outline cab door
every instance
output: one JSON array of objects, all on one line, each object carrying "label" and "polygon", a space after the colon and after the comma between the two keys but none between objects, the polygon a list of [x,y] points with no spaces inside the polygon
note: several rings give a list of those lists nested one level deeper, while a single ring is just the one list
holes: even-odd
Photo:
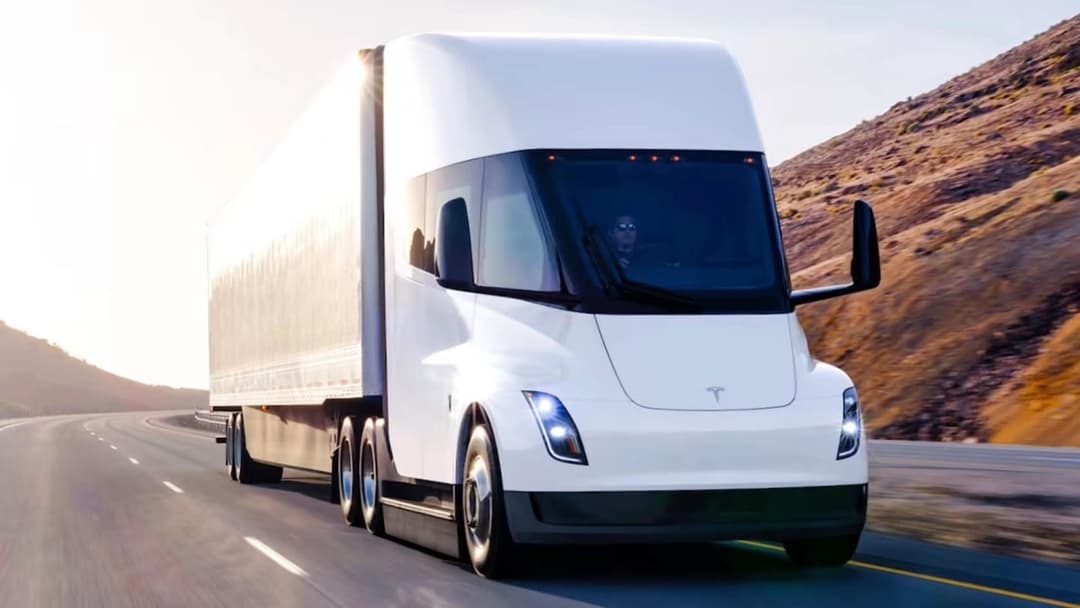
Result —
[{"label": "cab door", "polygon": [[403,199],[404,206],[395,217],[392,297],[388,292],[387,320],[388,328],[388,425],[395,465],[403,476],[452,483],[454,449],[447,442],[451,386],[457,367],[456,357],[471,336],[476,294],[442,288],[435,278],[434,255],[437,221],[442,204],[461,197],[469,204],[479,203],[482,169],[482,161],[471,161],[450,166],[412,180]]}]

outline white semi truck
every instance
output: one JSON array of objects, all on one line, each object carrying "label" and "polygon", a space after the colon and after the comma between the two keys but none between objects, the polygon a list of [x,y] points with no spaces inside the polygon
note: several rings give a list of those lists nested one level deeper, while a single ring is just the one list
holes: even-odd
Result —
[{"label": "white semi truck", "polygon": [[876,229],[870,206],[856,202],[850,284],[792,291],[765,157],[746,87],[733,58],[714,42],[664,39],[421,34],[358,52],[328,84],[244,191],[213,218],[209,226],[211,407],[229,413],[225,464],[240,483],[278,482],[284,466],[328,473],[347,523],[468,559],[479,574],[498,577],[512,567],[520,545],[561,543],[700,542],[733,538],[779,539],[799,565],[839,565],[851,558],[865,521],[868,474],[859,404],[852,382],[841,370],[813,359],[794,311],[800,304],[872,288],[880,282]]}]

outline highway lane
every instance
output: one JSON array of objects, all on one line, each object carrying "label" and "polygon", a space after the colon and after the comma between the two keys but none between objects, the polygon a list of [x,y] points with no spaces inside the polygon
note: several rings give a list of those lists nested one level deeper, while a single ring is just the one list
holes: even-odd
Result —
[{"label": "highway lane", "polygon": [[862,606],[1066,606],[1080,601],[1080,570],[867,533],[854,565],[837,570],[798,571],[773,547],[734,543],[678,548],[567,549],[539,552],[530,577],[496,583],[476,577],[462,564],[343,525],[338,507],[327,500],[329,485],[327,478],[289,470],[281,485],[242,486],[226,479],[222,448],[205,435],[147,425],[148,413],[46,418],[0,424],[0,476],[6,489],[0,493],[0,606],[283,606],[518,606],[647,605]]}]

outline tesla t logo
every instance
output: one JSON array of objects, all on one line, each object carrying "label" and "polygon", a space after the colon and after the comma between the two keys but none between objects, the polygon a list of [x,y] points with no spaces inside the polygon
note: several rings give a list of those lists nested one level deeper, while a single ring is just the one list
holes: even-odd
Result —
[{"label": "tesla t logo", "polygon": [[709,386],[711,387],[706,387],[706,391],[711,392],[717,404],[719,403],[719,394],[725,390],[725,388],[721,386]]}]

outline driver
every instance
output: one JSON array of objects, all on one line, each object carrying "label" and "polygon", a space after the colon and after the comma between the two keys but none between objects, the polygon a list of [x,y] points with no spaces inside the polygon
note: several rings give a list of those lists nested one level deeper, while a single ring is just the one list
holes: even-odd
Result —
[{"label": "driver", "polygon": [[610,235],[615,245],[615,252],[619,263],[623,268],[627,268],[635,261],[637,250],[637,242],[638,238],[637,227],[633,215],[620,215],[615,217],[611,228]]}]

